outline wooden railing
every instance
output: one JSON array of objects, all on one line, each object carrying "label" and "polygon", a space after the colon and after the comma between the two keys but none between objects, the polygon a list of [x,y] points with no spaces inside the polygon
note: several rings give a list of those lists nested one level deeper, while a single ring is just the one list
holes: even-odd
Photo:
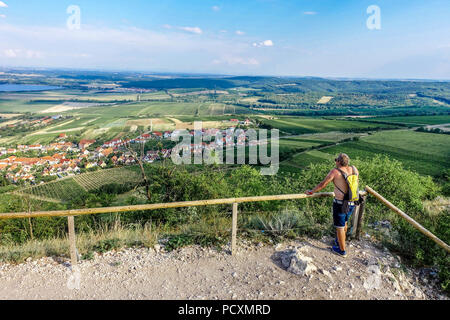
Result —
[{"label": "wooden railing", "polygon": [[[72,266],[77,264],[76,243],[74,216],[108,213],[115,213],[132,212],[161,209],[215,205],[232,204],[232,225],[231,248],[231,254],[234,255],[236,250],[238,203],[285,200],[294,200],[310,198],[329,197],[334,197],[334,192],[324,192],[311,195],[301,194],[292,194],[261,196],[218,199],[191,201],[164,203],[137,205],[110,207],[50,211],[32,212],[6,213],[0,213],[0,219],[32,218],[45,217],[55,217],[68,216],[68,229],[70,245],[70,253]],[[366,191],[359,192],[363,201],[356,209],[353,215],[353,227],[351,233],[352,237],[359,238],[362,230],[365,202],[366,197],[369,193],[373,195],[392,210],[404,218],[417,229],[449,252],[450,252],[450,247],[399,209],[397,208],[369,187],[366,187]]]}]

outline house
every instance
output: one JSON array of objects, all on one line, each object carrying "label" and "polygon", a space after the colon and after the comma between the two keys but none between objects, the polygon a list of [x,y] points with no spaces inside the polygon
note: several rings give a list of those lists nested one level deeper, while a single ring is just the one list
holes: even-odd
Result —
[{"label": "house", "polygon": [[59,161],[60,160],[51,156],[44,156],[46,157],[42,157],[41,159],[43,162],[48,164],[51,165],[57,164]]},{"label": "house", "polygon": [[169,131],[165,131],[163,136],[166,140],[167,139],[171,137],[171,132]]},{"label": "house", "polygon": [[26,176],[21,176],[20,179],[25,181],[29,181],[31,182],[35,180],[35,177],[32,175],[24,175]]},{"label": "house", "polygon": [[246,120],[238,122],[241,124],[244,125],[250,125],[251,123],[251,121],[247,118]]},{"label": "house", "polygon": [[115,139],[104,143],[103,146],[104,147],[114,147],[122,144],[123,141],[120,139]]},{"label": "house", "polygon": [[53,119],[50,118],[50,119],[41,120],[43,121],[41,122],[47,125],[53,121]]},{"label": "house", "polygon": [[99,156],[104,157],[108,157],[112,152],[113,154],[113,150],[110,146],[110,148],[108,148],[104,150],[102,150],[99,154]]},{"label": "house", "polygon": [[42,145],[38,144],[34,145],[30,145],[28,149],[31,150],[40,150],[42,149]]},{"label": "house", "polygon": [[163,136],[164,135],[160,132],[153,132],[153,135],[158,138],[162,138]]},{"label": "house", "polygon": [[34,165],[40,162],[40,159],[38,158],[15,158],[13,163],[15,164],[22,165]]},{"label": "house", "polygon": [[58,138],[59,139],[63,139],[67,138],[67,135],[65,133],[61,133]]},{"label": "house", "polygon": [[87,164],[86,167],[87,169],[92,168],[97,166],[97,163],[93,162],[91,162]]},{"label": "house", "polygon": [[79,142],[79,148],[81,149],[85,149],[97,141],[95,140],[88,140],[84,139]]}]

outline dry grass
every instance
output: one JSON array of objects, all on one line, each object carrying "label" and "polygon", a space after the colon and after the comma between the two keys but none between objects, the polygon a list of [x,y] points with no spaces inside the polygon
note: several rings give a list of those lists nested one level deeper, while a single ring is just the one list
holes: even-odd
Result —
[{"label": "dry grass", "polygon": [[332,99],[334,98],[331,96],[324,96],[316,103],[319,104],[325,104],[327,103]]},{"label": "dry grass", "polygon": [[16,117],[23,115],[19,113],[0,113],[0,118],[10,119]]},{"label": "dry grass", "polygon": [[8,121],[0,123],[0,127],[3,127],[13,124],[20,122],[22,120],[12,120]]},{"label": "dry grass", "polygon": [[104,105],[108,105],[106,104],[95,103],[81,102],[64,102],[64,103],[51,107],[40,112],[41,113],[45,114],[46,113],[55,113],[68,111],[72,110],[77,109],[92,107]]},{"label": "dry grass", "polygon": [[443,213],[445,211],[449,213],[450,213],[450,198],[440,197],[437,198],[437,199],[429,201],[424,201],[424,207],[427,212],[432,216],[436,216]]},{"label": "dry grass", "polygon": [[[125,227],[120,224],[120,221],[111,227],[105,226],[97,230],[93,230],[89,232],[77,234],[77,249],[81,257],[85,257],[90,255],[95,251],[109,250],[133,246],[153,247],[157,242],[158,232],[152,229],[148,224],[144,226],[136,225]],[[0,262],[20,263],[25,261],[29,257],[36,259],[55,256],[58,257],[69,257],[69,242],[67,237],[63,238],[58,238],[43,240],[31,240],[23,244],[4,245],[0,246]]]}]

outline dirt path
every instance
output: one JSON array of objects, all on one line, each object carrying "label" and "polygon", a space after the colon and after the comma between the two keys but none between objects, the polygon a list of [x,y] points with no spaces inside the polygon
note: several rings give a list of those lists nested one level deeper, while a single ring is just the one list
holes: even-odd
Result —
[{"label": "dirt path", "polygon": [[[0,299],[216,299],[448,299],[430,285],[423,284],[427,279],[418,280],[418,271],[408,270],[404,273],[400,264],[389,252],[377,249],[368,241],[353,242],[349,249],[349,255],[346,259],[332,254],[328,249],[331,238],[320,240],[299,241],[273,246],[247,246],[241,242],[237,256],[230,256],[227,252],[201,248],[195,246],[168,253],[151,249],[126,249],[101,255],[95,254],[94,259],[82,261],[79,265],[79,273],[71,273],[69,263],[53,258],[44,258],[19,265],[0,264]],[[286,251],[290,247],[301,247],[304,254],[312,258],[317,270],[307,276],[296,275],[285,270],[277,258],[278,253]]]},{"label": "dirt path", "polygon": [[431,125],[427,125],[425,128],[429,130],[430,129],[435,129],[437,128],[442,130],[448,132],[450,131],[450,123],[444,123],[446,124]]},{"label": "dirt path", "polygon": [[[67,125],[75,121],[77,119],[73,119],[66,122],[65,121],[59,124],[52,126],[50,126],[42,130],[39,130],[34,132],[28,135],[30,135],[30,136],[34,135],[38,135],[42,134],[53,133],[49,131],[62,126]],[[66,129],[65,131],[67,131]]]}]

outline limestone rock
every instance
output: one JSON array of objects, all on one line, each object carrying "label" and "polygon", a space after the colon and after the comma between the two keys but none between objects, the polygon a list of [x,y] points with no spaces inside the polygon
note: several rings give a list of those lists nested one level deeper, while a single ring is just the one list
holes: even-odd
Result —
[{"label": "limestone rock", "polygon": [[302,276],[306,275],[310,275],[312,272],[317,270],[317,267],[313,263],[313,258],[306,256],[298,249],[286,250],[288,251],[281,252],[280,257],[281,262],[284,268],[289,272]]}]

